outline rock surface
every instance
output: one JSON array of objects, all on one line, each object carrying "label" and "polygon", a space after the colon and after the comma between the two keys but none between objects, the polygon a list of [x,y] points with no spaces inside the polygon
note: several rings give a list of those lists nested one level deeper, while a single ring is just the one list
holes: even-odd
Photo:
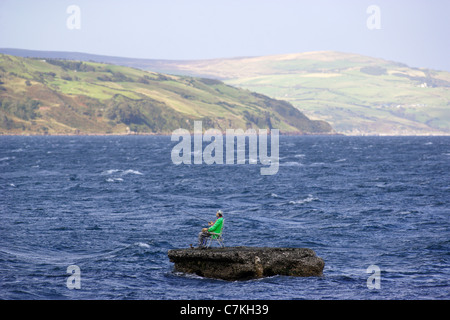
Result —
[{"label": "rock surface", "polygon": [[305,248],[280,248],[258,247],[227,247],[225,248],[193,249],[177,249],[169,250],[168,254],[170,261],[174,263],[174,267],[176,271],[195,274],[205,277],[227,280],[244,280],[276,275],[281,275],[305,277],[310,276],[321,276],[324,268],[324,260],[317,256],[313,250]]}]

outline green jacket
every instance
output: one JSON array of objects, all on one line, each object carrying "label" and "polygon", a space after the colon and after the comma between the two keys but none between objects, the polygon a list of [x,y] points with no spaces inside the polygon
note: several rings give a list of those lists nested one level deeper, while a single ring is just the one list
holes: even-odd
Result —
[{"label": "green jacket", "polygon": [[[221,218],[219,218],[215,221],[214,225],[209,228],[208,227],[208,232],[219,233],[221,233],[223,226],[224,220],[222,216]],[[213,238],[216,238],[218,236],[213,236]]]}]

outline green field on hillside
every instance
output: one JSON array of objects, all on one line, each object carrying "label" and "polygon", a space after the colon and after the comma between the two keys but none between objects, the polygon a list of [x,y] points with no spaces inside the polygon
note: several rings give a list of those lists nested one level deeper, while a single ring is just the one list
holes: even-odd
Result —
[{"label": "green field on hillside", "polygon": [[0,54],[0,133],[7,134],[115,134],[133,133],[168,134],[179,127],[192,130],[194,120],[202,120],[204,129],[213,128],[223,131],[229,128],[239,129],[260,128],[279,129],[283,133],[309,134],[324,133],[332,133],[331,125],[323,121],[311,121],[289,103],[251,92],[245,89],[236,88],[217,80],[161,74],[128,67],[100,63],[75,61],[58,59],[32,59]]},{"label": "green field on hillside", "polygon": [[336,131],[346,134],[450,134],[450,72],[408,67],[403,64],[354,54],[326,51],[259,57],[178,62],[167,62],[164,68],[172,73],[199,75],[220,79],[228,84],[264,94],[274,98],[288,101],[311,118],[324,120],[330,123]]}]

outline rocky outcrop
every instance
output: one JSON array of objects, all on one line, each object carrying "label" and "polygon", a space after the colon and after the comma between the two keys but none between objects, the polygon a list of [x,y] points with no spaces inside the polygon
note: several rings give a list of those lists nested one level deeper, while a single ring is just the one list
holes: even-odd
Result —
[{"label": "rocky outcrop", "polygon": [[244,280],[276,275],[282,275],[302,277],[313,276],[321,276],[324,268],[324,260],[317,256],[312,249],[302,248],[234,247],[228,247],[226,248],[192,249],[177,249],[169,250],[168,254],[170,261],[174,263],[174,268],[176,271],[195,274],[205,277],[227,280]]}]

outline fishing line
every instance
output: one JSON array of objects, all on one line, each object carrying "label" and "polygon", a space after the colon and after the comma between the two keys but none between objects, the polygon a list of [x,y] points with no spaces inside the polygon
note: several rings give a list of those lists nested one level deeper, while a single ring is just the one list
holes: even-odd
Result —
[{"label": "fishing line", "polygon": [[200,217],[190,212],[186,212],[188,215],[198,220],[201,220],[203,222],[208,222],[207,219],[203,218]]}]

